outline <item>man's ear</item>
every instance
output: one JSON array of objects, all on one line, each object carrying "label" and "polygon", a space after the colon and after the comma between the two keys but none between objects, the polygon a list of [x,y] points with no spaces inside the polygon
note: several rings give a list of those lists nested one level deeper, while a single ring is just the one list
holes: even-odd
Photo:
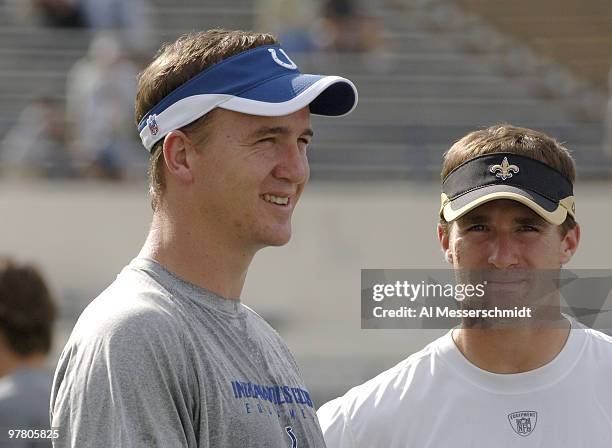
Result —
[{"label": "man's ear", "polygon": [[562,238],[560,249],[560,261],[562,265],[566,264],[570,261],[577,249],[579,244],[581,232],[580,226],[577,223],[576,226],[568,231],[566,235]]},{"label": "man's ear", "polygon": [[189,152],[194,150],[190,140],[181,130],[173,130],[165,136],[163,147],[163,152],[166,166],[170,175],[178,181],[182,183],[188,184],[193,182],[194,178],[190,161]]},{"label": "man's ear", "polygon": [[[438,224],[437,229],[438,238],[440,243],[441,249],[444,254],[445,260],[452,265],[453,263],[453,255],[452,251],[450,247],[450,241],[449,234],[444,232],[444,229],[441,224]],[[447,228],[450,233],[450,224]]]}]

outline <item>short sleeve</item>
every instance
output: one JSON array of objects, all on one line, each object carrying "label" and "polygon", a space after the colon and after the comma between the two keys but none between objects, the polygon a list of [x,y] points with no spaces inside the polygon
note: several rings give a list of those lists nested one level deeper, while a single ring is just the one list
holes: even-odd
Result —
[{"label": "short sleeve", "polygon": [[325,440],[327,448],[358,448],[355,443],[343,410],[343,397],[328,402],[319,408],[317,415]]},{"label": "short sleeve", "polygon": [[89,316],[82,316],[61,356],[55,375],[51,399],[51,426],[58,429],[59,437],[54,443],[54,447],[189,447],[196,446],[193,424],[194,401],[198,394],[189,380],[190,370],[180,331],[170,317],[155,309],[139,309],[126,313],[109,314],[98,322],[90,309]]}]

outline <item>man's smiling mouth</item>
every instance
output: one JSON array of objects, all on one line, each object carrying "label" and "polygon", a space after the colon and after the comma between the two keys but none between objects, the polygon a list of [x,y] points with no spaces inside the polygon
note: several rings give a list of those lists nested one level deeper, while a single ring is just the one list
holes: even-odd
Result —
[{"label": "man's smiling mouth", "polygon": [[277,196],[269,194],[265,194],[261,197],[267,202],[272,203],[277,205],[286,206],[289,204],[289,197]]}]

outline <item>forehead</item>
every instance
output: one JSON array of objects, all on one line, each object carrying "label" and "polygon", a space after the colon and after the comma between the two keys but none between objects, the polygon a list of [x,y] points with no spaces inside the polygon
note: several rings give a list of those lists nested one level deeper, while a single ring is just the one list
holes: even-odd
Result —
[{"label": "forehead", "polygon": [[226,130],[231,129],[235,135],[247,136],[256,131],[262,128],[286,128],[291,132],[301,133],[310,127],[310,112],[307,106],[291,114],[280,116],[261,116],[251,115],[219,108],[215,110],[213,129]]}]

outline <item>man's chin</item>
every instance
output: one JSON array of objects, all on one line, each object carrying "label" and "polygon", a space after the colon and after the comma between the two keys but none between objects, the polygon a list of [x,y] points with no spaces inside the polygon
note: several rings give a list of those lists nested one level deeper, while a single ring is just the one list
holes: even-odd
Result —
[{"label": "man's chin", "polygon": [[268,246],[277,247],[286,245],[290,241],[291,237],[291,228],[287,229],[280,229],[274,232],[270,232],[262,238],[262,242],[264,246]]}]

